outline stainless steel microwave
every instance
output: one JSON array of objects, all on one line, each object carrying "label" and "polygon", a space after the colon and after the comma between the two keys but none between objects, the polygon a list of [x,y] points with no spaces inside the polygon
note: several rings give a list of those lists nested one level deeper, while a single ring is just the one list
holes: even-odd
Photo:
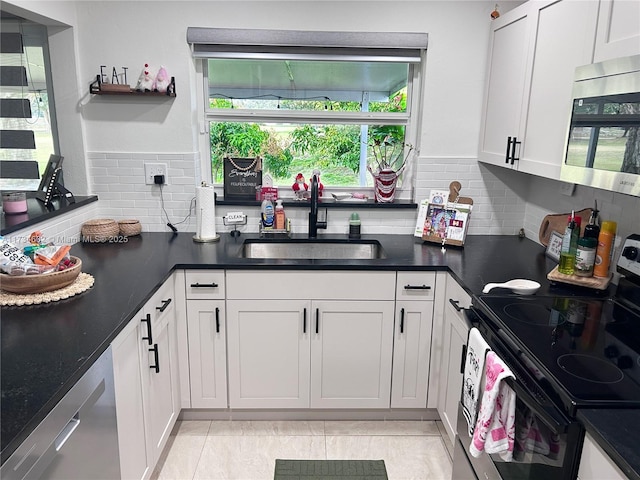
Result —
[{"label": "stainless steel microwave", "polygon": [[640,196],[640,55],[636,55],[583,66],[577,68],[573,90],[572,109],[564,161],[561,171],[561,180],[631,195]]}]

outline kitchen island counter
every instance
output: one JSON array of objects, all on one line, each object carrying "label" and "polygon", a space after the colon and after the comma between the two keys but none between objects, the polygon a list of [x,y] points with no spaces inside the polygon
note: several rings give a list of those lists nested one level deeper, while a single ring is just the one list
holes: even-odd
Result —
[{"label": "kitchen island counter", "polygon": [[[557,293],[558,287],[547,282],[546,275],[556,264],[545,256],[544,247],[530,240],[511,236],[469,236],[464,248],[449,246],[443,251],[439,244],[427,243],[409,235],[371,235],[362,238],[381,241],[387,258],[372,260],[263,260],[239,258],[238,253],[245,239],[258,237],[250,234],[235,238],[223,233],[218,243],[195,243],[191,233],[144,233],[123,243],[95,244],[81,243],[73,246],[71,253],[83,260],[83,271],[94,276],[95,284],[90,290],[77,296],[51,304],[2,308],[1,336],[2,430],[2,464],[106,349],[117,335],[175,269],[204,269],[341,270],[438,270],[451,272],[470,294],[479,294],[486,283],[506,281],[515,278],[526,278],[540,282],[543,286],[537,294]],[[346,236],[327,235],[320,238],[346,239]]]}]

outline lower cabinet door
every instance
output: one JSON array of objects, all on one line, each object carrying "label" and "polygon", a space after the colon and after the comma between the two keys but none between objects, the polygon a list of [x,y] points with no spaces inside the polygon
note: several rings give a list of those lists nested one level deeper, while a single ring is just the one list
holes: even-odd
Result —
[{"label": "lower cabinet door", "polygon": [[142,368],[143,390],[146,395],[145,403],[146,407],[147,446],[151,454],[151,464],[155,465],[168,439],[179,412],[179,388],[177,376],[177,361],[176,324],[172,316],[167,316],[165,320],[153,326],[153,342],[150,346],[146,340],[140,339],[142,347],[142,352],[141,364]]},{"label": "lower cabinet door", "polygon": [[311,359],[311,408],[390,408],[390,400],[394,301],[312,301]]},{"label": "lower cabinet door", "polygon": [[228,406],[227,395],[225,302],[218,300],[187,300],[187,314],[191,403],[192,408],[224,408]]},{"label": "lower cabinet door", "polygon": [[438,409],[445,428],[453,444],[457,428],[458,406],[461,396],[463,377],[461,370],[463,348],[466,344],[468,335],[468,329],[463,319],[458,316],[451,305],[447,305],[445,312],[443,352],[443,362],[442,367],[445,374],[445,384],[442,390],[442,398]]},{"label": "lower cabinet door", "polygon": [[391,400],[391,408],[426,408],[429,376],[433,311],[433,302],[423,301],[403,301],[396,304],[394,334],[394,343]]},{"label": "lower cabinet door", "polygon": [[310,302],[303,300],[227,300],[228,371],[229,381],[229,407],[234,408],[308,408],[309,406],[310,319]]},{"label": "lower cabinet door", "polygon": [[144,403],[142,389],[142,376],[140,360],[140,319],[144,316],[141,311],[131,321],[112,343],[115,393],[120,461],[121,478],[127,480],[137,480],[149,478],[151,474],[151,464],[148,459],[145,428]]}]

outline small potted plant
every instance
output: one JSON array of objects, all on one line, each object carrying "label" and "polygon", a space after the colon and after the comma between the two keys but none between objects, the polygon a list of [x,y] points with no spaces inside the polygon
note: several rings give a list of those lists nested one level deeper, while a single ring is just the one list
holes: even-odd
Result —
[{"label": "small potted plant", "polygon": [[399,140],[391,134],[388,134],[383,137],[374,138],[369,145],[371,153],[370,160],[367,168],[373,177],[376,202],[381,203],[391,203],[394,199],[397,180],[405,167],[406,162],[414,147],[412,145]]}]

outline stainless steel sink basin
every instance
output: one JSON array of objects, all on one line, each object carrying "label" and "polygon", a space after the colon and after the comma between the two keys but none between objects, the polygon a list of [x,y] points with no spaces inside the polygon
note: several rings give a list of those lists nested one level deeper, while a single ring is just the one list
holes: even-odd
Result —
[{"label": "stainless steel sink basin", "polygon": [[374,240],[361,240],[357,241],[343,240],[308,240],[304,239],[272,240],[259,239],[254,240],[245,240],[237,255],[241,258],[260,259],[332,259],[355,260],[370,260],[386,258],[385,251],[379,242]]}]

